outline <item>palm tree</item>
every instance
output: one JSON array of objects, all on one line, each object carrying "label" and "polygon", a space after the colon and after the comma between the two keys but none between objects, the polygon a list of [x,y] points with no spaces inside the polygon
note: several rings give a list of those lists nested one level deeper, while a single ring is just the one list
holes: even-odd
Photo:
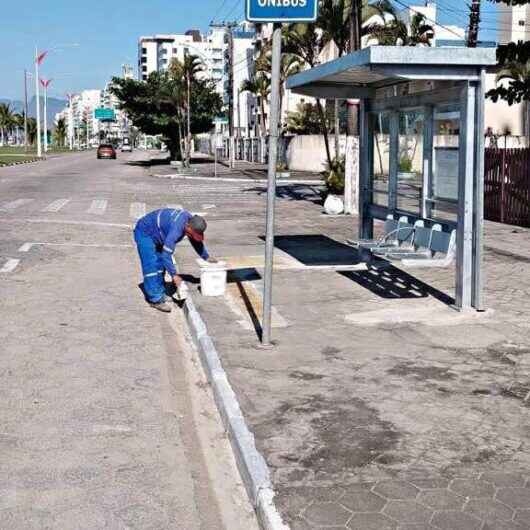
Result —
[{"label": "palm tree", "polygon": [[395,16],[392,20],[383,25],[376,23],[370,25],[366,30],[370,40],[376,40],[379,45],[388,46],[430,46],[432,38],[434,37],[434,30],[432,26],[426,23],[425,16],[420,13],[416,13],[411,20],[410,32],[406,24]]},{"label": "palm tree", "polygon": [[258,72],[250,79],[243,82],[240,89],[241,92],[250,92],[258,99],[258,103],[260,107],[260,120],[259,118],[261,135],[264,139],[267,134],[267,129],[265,115],[265,103],[268,99],[271,88],[270,80],[264,72]]},{"label": "palm tree", "polygon": [[[368,0],[362,0],[358,7],[352,0],[321,0],[319,10],[319,14],[316,25],[321,31],[322,48],[331,44],[335,46],[339,58],[343,56],[348,50],[353,51],[351,42],[352,38],[351,26],[352,22],[352,7],[359,10],[361,27],[364,27],[370,20],[375,18],[384,24],[389,13],[393,13],[394,9],[388,0],[378,0],[373,3],[369,3]],[[334,119],[335,141],[336,158],[339,158],[339,100],[335,99]]]},{"label": "palm tree", "polygon": [[[319,57],[323,47],[323,42],[321,36],[321,32],[315,23],[306,24],[294,23],[286,26],[283,31],[283,43],[282,47],[284,52],[296,56],[306,65],[311,68],[315,67],[319,62]],[[332,162],[329,141],[329,134],[326,116],[320,99],[316,98],[316,103],[322,126],[322,132],[324,139],[327,161],[330,166]]]},{"label": "palm tree", "polygon": [[12,118],[11,129],[15,137],[15,142],[17,145],[21,143],[20,138],[20,132],[24,126],[24,112],[20,113],[13,113]]},{"label": "palm tree", "polygon": [[35,143],[37,134],[37,123],[35,118],[29,117],[27,121],[28,135],[28,143],[32,145]]},{"label": "palm tree", "polygon": [[64,118],[60,118],[57,123],[55,129],[55,140],[56,144],[60,147],[64,147],[67,133],[67,129],[65,120]]},{"label": "palm tree", "polygon": [[191,91],[192,82],[196,79],[197,74],[204,70],[204,65],[200,58],[196,55],[190,54],[186,54],[182,63],[174,58],[170,66],[170,71],[176,80],[180,79],[185,81],[186,86],[185,90],[186,94],[184,107],[186,108],[187,123],[186,148],[186,165],[190,167],[191,159],[191,109],[190,107]]},{"label": "palm tree", "polygon": [[0,103],[0,146],[3,146],[5,143],[6,137],[8,130],[12,127],[13,123],[13,113],[9,104],[5,103]]},{"label": "palm tree", "polygon": [[[303,68],[303,62],[294,54],[286,53],[282,53],[280,67],[280,87],[279,110],[279,115],[282,116],[282,111],[283,101],[285,94],[285,84],[288,77],[300,72]],[[270,79],[272,71],[272,52],[270,44],[268,44],[262,49],[260,56],[256,59],[255,66],[256,72],[264,74]]]}]

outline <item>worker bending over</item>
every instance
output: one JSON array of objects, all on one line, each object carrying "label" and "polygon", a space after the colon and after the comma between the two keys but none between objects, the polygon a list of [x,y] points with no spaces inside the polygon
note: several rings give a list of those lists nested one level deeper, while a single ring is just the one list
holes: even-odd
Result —
[{"label": "worker bending over", "polygon": [[186,236],[197,253],[202,259],[212,262],[217,261],[210,257],[203,243],[205,231],[207,227],[206,221],[202,217],[195,215],[184,209],[174,209],[167,208],[154,211],[139,219],[134,230],[134,235],[141,263],[144,280],[143,284],[146,297],[151,306],[163,312],[171,312],[171,305],[167,302],[164,279],[166,270],[169,274],[176,288],[180,286],[182,279],[177,273],[173,256],[177,244]]}]

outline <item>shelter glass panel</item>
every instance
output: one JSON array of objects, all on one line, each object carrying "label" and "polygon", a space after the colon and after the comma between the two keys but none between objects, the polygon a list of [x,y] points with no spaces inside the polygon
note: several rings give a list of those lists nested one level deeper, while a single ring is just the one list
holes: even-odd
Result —
[{"label": "shelter glass panel", "polygon": [[397,205],[398,209],[412,212],[419,215],[421,211],[421,207],[423,194],[423,144],[424,112],[421,110],[407,110],[399,113],[399,141],[397,185]]},{"label": "shelter glass panel", "polygon": [[389,176],[390,154],[390,117],[388,113],[381,112],[373,113],[373,157],[372,180],[371,186],[372,190],[372,202],[378,205],[388,207],[389,197]]},{"label": "shelter glass panel", "polygon": [[460,132],[461,124],[460,106],[456,104],[436,106],[434,111],[433,166],[433,176],[429,195],[433,202],[432,216],[438,219],[456,221],[458,193]]}]

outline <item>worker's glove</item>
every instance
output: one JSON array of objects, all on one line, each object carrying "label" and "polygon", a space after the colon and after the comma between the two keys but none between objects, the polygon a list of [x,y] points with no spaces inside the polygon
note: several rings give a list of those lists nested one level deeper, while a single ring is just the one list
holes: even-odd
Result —
[{"label": "worker's glove", "polygon": [[183,281],[181,277],[177,275],[176,274],[173,278],[173,282],[176,288],[177,288],[181,285]]}]

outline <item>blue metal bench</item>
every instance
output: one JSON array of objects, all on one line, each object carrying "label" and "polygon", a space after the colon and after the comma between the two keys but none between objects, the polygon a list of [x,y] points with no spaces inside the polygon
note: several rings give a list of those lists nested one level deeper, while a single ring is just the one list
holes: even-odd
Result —
[{"label": "blue metal bench", "polygon": [[437,224],[430,228],[415,224],[414,228],[414,232],[412,244],[412,248],[384,249],[376,248],[371,251],[374,256],[385,259],[389,261],[395,261],[406,267],[448,267],[453,263],[456,253],[456,230],[444,231],[441,225]]}]

